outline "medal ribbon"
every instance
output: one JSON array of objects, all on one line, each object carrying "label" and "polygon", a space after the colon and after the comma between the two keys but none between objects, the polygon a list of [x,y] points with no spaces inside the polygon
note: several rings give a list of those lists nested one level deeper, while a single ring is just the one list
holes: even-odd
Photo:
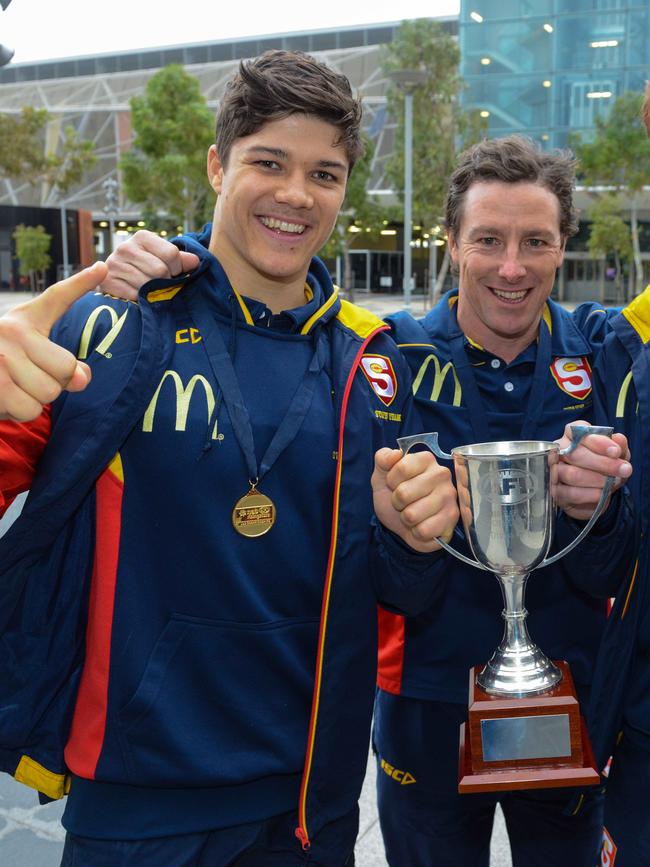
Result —
[{"label": "medal ribbon", "polygon": [[251,486],[255,487],[269,471],[285,449],[292,443],[301,427],[312,403],[318,378],[325,363],[326,353],[326,339],[321,329],[317,335],[313,354],[300,384],[296,390],[287,411],[264,454],[258,468],[251,422],[231,358],[214,317],[210,313],[207,317],[197,294],[192,293],[186,300],[191,315],[195,322],[201,322],[201,333],[212,371],[221,390],[236,438],[246,461]]},{"label": "medal ribbon", "polygon": [[[463,402],[468,409],[475,442],[488,442],[492,440],[489,427],[487,410],[476,381],[476,377],[465,347],[466,338],[457,323],[454,309],[450,312],[449,329],[449,337],[452,357],[455,369],[462,388],[463,395],[467,395],[467,399],[463,398]],[[543,411],[545,390],[551,359],[551,335],[546,322],[543,317],[540,321],[537,351],[532,386],[528,400],[528,405],[519,438],[523,440],[534,439],[535,432]]]}]

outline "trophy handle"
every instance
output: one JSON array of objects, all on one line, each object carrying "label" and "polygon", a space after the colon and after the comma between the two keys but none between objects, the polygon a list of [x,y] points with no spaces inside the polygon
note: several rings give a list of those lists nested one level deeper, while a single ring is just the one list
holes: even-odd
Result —
[{"label": "trophy handle", "polygon": [[425,446],[437,457],[447,460],[453,460],[453,455],[444,452],[440,447],[438,440],[438,432],[430,432],[416,435],[398,438],[397,443],[405,456],[414,445],[421,444]]},{"label": "trophy handle", "polygon": [[[591,529],[602,513],[606,502],[611,492],[615,479],[607,475],[597,507],[585,527],[573,541],[561,551],[539,564],[538,568],[552,564],[568,553],[581,542]],[[613,428],[608,426],[596,426],[575,424],[570,426],[572,433],[572,442],[565,448],[558,451],[561,456],[570,454],[579,444],[584,437],[590,434],[597,434],[609,436],[613,433]]]},{"label": "trophy handle", "polygon": [[[453,455],[444,452],[440,447],[438,440],[438,432],[430,432],[417,435],[397,438],[397,442],[404,455],[408,454],[409,450],[414,446],[418,444],[426,446],[435,456],[445,460],[453,460]],[[458,559],[467,564],[481,569],[485,571],[492,571],[477,560],[469,558],[462,554],[452,547],[441,538],[437,537],[434,539],[443,549]]]},{"label": "trophy handle", "polygon": [[601,426],[577,424],[572,424],[570,427],[572,434],[572,440],[567,447],[559,450],[559,455],[564,456],[569,454],[577,448],[583,438],[588,435],[593,434],[609,436],[613,433],[614,428],[609,426]]}]

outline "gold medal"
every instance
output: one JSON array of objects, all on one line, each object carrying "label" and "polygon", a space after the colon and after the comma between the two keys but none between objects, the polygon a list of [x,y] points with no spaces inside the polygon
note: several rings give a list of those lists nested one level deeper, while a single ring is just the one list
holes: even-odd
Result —
[{"label": "gold medal", "polygon": [[276,508],[271,499],[259,492],[253,483],[249,492],[237,501],[232,512],[232,521],[234,529],[241,535],[251,538],[262,536],[272,528],[276,519]]}]

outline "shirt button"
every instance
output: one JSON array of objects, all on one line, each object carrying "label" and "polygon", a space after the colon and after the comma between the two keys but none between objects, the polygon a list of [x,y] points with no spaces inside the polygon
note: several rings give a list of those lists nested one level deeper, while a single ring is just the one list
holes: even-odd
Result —
[{"label": "shirt button", "polygon": [[514,384],[509,381],[504,384],[504,389],[508,392],[512,392],[514,389]]},{"label": "shirt button", "polygon": [[499,368],[501,366],[501,362],[499,359],[495,358],[491,360],[491,367],[495,369]]}]

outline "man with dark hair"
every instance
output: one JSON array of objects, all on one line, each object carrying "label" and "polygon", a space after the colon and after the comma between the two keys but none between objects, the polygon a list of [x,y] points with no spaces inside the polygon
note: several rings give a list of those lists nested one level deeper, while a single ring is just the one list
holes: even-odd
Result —
[{"label": "man with dark hair", "polygon": [[415,432],[408,370],[380,320],[339,298],[322,263],[314,257],[333,229],[352,164],[360,152],[359,107],[345,78],[304,55],[274,51],[240,66],[220,112],[220,140],[208,154],[208,179],[217,197],[212,228],[181,240],[174,266],[192,275],[149,281],[140,291],[137,304],[85,293],[107,275],[103,264],[70,278],[0,319],[0,418],[0,457],[5,505],[20,491],[31,488],[24,510],[0,545],[0,767],[51,799],[68,793],[63,864],[157,867],[179,866],[353,865],[360,789],[365,772],[376,668],[376,599],[397,610],[416,611],[430,606],[444,579],[436,536],[449,537],[459,515],[449,473],[428,454],[406,455],[391,447],[401,431]]},{"label": "man with dark hair", "polygon": [[[594,751],[601,766],[613,755],[611,768],[606,784],[603,840],[601,858],[601,867],[648,867],[650,863],[650,810],[647,802],[650,789],[650,544],[650,451],[647,444],[650,427],[650,289],[649,285],[643,293],[633,300],[612,323],[613,332],[605,343],[596,367],[594,384],[597,405],[602,405],[603,419],[623,430],[628,436],[638,465],[630,484],[639,523],[639,548],[630,563],[607,624],[595,670],[591,709]],[[642,118],[650,140],[650,81],[646,86]]]},{"label": "man with dark hair", "polygon": [[[565,425],[591,417],[592,361],[608,329],[608,313],[595,304],[583,304],[572,315],[550,299],[557,269],[561,265],[567,238],[577,230],[572,201],[574,162],[567,155],[541,152],[529,139],[516,136],[481,142],[461,155],[448,189],[447,214],[450,251],[459,282],[422,321],[400,313],[388,320],[414,377],[414,395],[425,427],[437,416],[442,449],[473,442],[555,438]],[[571,789],[464,795],[457,792],[459,726],[467,716],[467,678],[470,667],[486,663],[500,639],[500,585],[454,558],[448,562],[448,583],[441,603],[411,617],[384,610],[380,615],[379,689],[375,712],[374,744],[378,757],[378,795],[382,828],[390,865],[434,864],[439,867],[487,867],[495,804],[501,802],[516,867],[591,867],[596,858],[601,833],[602,797],[598,790],[586,790],[578,803]],[[606,620],[606,598],[614,593],[631,546],[623,544],[631,522],[625,501],[619,493],[595,527],[592,542],[531,577],[527,591],[531,635],[548,656],[568,661],[584,708],[599,639]],[[593,487],[573,488],[572,467],[559,465],[566,486],[558,500],[565,513],[558,522],[556,544],[561,545],[592,512],[603,480],[594,474]],[[611,474],[626,477],[632,470],[616,459],[629,457],[625,438],[614,434],[615,444],[604,445],[602,454],[612,453]],[[406,770],[415,781],[409,786],[399,785],[386,767]]]},{"label": "man with dark hair", "polygon": [[[414,377],[413,389],[425,430],[439,430],[444,449],[470,442],[505,439],[550,439],[591,411],[591,359],[607,329],[607,313],[595,305],[585,305],[572,316],[548,299],[567,238],[576,228],[572,204],[573,162],[563,155],[543,154],[525,139],[514,137],[500,141],[483,142],[462,156],[451,183],[448,212],[450,247],[459,276],[459,290],[449,293],[420,323],[403,313],[388,320]],[[486,580],[475,570],[447,558],[444,591],[423,613],[407,618],[387,606],[380,609],[379,692],[376,707],[375,747],[377,751],[380,817],[390,865],[486,866],[496,797],[457,795],[458,728],[467,712],[467,677],[470,666],[487,660],[499,640],[499,592],[497,582]],[[583,699],[587,693],[591,667],[605,616],[605,598],[611,594],[629,549],[623,544],[632,521],[621,494],[617,494],[590,541],[530,583],[532,633],[547,653],[570,661]],[[602,804],[599,796],[586,793],[575,816],[563,815],[572,796],[571,791],[512,794],[501,799],[509,826],[515,865],[591,865],[595,859],[601,833]],[[631,470],[625,438],[615,435],[614,441],[592,436],[561,469],[559,500],[567,515],[558,522],[558,545],[575,536],[580,521],[592,515],[605,475],[627,476]],[[137,235],[110,258],[109,291],[124,291],[115,278],[144,279],[151,262],[142,252],[147,244],[157,253],[169,245],[147,234]]]}]

